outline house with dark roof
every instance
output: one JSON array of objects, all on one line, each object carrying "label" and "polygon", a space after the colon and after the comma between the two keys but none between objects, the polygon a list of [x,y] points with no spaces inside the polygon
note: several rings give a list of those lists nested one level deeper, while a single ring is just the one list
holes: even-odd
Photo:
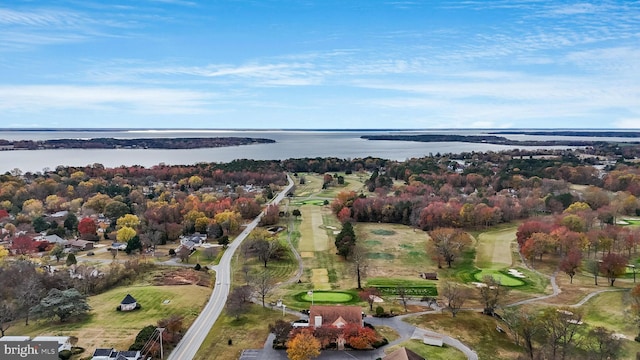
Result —
[{"label": "house with dark roof", "polygon": [[358,306],[343,306],[341,305],[333,306],[314,305],[310,307],[309,320],[309,326],[313,326],[315,328],[323,326],[331,326],[341,328],[349,324],[354,324],[363,327],[363,322],[362,309]]},{"label": "house with dark roof", "polygon": [[75,249],[82,250],[89,250],[93,249],[94,245],[95,244],[91,241],[83,240],[76,240],[68,242],[69,246]]},{"label": "house with dark roof", "polygon": [[129,294],[127,294],[120,304],[120,310],[123,311],[128,311],[135,310],[138,305],[136,299],[132,296]]},{"label": "house with dark roof", "polygon": [[427,360],[414,352],[404,347],[402,347],[381,358],[384,360]]}]

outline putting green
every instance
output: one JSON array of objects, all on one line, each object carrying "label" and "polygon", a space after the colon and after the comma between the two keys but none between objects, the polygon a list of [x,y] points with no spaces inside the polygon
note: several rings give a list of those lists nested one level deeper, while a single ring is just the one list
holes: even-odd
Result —
[{"label": "putting green", "polygon": [[304,292],[297,295],[296,298],[301,301],[311,302],[320,303],[346,303],[353,302],[354,298],[353,294],[345,292],[323,291],[314,291],[312,296],[307,293],[309,292]]},{"label": "putting green", "polygon": [[488,275],[492,276],[500,281],[503,286],[515,287],[525,285],[525,282],[517,278],[506,275],[496,270],[490,270],[484,269],[474,274],[474,278],[478,281],[483,282],[483,277]]}]

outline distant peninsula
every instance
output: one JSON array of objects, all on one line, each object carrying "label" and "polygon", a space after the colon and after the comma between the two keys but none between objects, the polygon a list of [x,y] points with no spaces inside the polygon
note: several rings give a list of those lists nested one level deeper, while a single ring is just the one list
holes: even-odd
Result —
[{"label": "distant peninsula", "polygon": [[640,138],[640,132],[634,131],[612,131],[608,130],[598,131],[586,131],[564,130],[542,131],[525,131],[509,130],[507,131],[503,131],[489,132],[489,134],[515,134],[530,135],[553,136],[564,136],[587,137],[613,137],[636,138]]},{"label": "distant peninsula", "polygon": [[186,149],[213,148],[246,145],[275,143],[275,140],[262,138],[236,137],[205,137],[203,138],[146,138],[126,139],[104,138],[80,139],[54,139],[34,141],[32,140],[22,140],[12,141],[0,139],[0,150],[35,150],[58,149]]},{"label": "distant peninsula", "polygon": [[492,135],[464,135],[442,134],[429,134],[425,135],[365,135],[360,138],[370,140],[414,141],[417,142],[455,142],[478,143],[484,143],[500,145],[521,146],[591,146],[606,142],[604,141],[576,140],[514,140],[503,137]]}]

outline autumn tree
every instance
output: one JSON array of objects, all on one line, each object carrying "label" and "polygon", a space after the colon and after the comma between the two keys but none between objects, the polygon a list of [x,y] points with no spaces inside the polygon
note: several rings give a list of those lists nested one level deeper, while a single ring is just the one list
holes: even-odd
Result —
[{"label": "autumn tree", "polygon": [[313,335],[310,330],[304,329],[306,330],[301,331],[290,340],[287,343],[287,354],[289,359],[294,360],[309,360],[317,357],[320,355],[321,343]]},{"label": "autumn tree", "polygon": [[79,221],[78,226],[78,231],[83,239],[88,239],[86,238],[92,237],[96,235],[97,227],[97,226],[94,220],[88,217],[86,217]]},{"label": "autumn tree", "polygon": [[453,317],[455,317],[462,307],[465,301],[468,299],[469,295],[468,289],[456,283],[445,281],[442,286],[441,295],[446,299],[445,306],[446,309],[451,312]]},{"label": "autumn tree", "polygon": [[520,251],[525,257],[531,261],[531,265],[533,266],[533,262],[537,256],[541,262],[543,254],[545,254],[554,243],[554,239],[550,234],[537,232],[539,233],[533,233],[524,243],[521,247]]},{"label": "autumn tree", "polygon": [[366,327],[362,327],[358,325],[354,324],[347,324],[343,329],[343,334],[347,343],[353,348],[358,350],[373,349],[373,345],[378,339],[377,335],[373,329]]},{"label": "autumn tree", "polygon": [[446,262],[450,269],[455,258],[459,256],[465,248],[471,244],[471,239],[468,234],[460,230],[451,228],[440,228],[429,232],[435,252],[440,267],[442,261]]},{"label": "autumn tree", "polygon": [[20,255],[24,255],[35,252],[37,248],[37,244],[30,237],[25,235],[21,235],[13,239],[11,247],[16,254]]},{"label": "autumn tree", "polygon": [[484,306],[484,314],[493,316],[497,307],[504,301],[506,296],[508,292],[508,288],[502,285],[499,279],[494,277],[490,275],[483,276],[483,286],[478,287],[480,294],[481,299]]},{"label": "autumn tree", "polygon": [[264,211],[264,215],[262,217],[260,221],[260,225],[263,226],[267,226],[277,224],[280,218],[279,215],[280,210],[279,209],[278,205],[274,204],[270,204],[272,205],[268,205]]},{"label": "autumn tree", "polygon": [[612,253],[604,256],[600,265],[600,271],[606,276],[610,283],[610,286],[613,286],[616,278],[626,273],[627,261],[626,257],[616,253]]},{"label": "autumn tree", "polygon": [[117,230],[116,237],[116,239],[120,242],[126,243],[137,235],[136,231],[132,228],[127,226],[124,226]]},{"label": "autumn tree", "polygon": [[570,278],[570,282],[572,285],[572,280],[581,264],[582,260],[582,253],[577,250],[571,250],[567,255],[563,257],[561,261],[559,266],[561,271],[565,272]]},{"label": "autumn tree", "polygon": [[117,219],[116,224],[118,229],[122,228],[123,227],[129,227],[134,229],[140,225],[140,220],[137,215],[131,214],[125,214]]},{"label": "autumn tree", "polygon": [[373,305],[375,301],[376,298],[380,296],[380,293],[378,289],[373,287],[369,287],[360,291],[358,294],[361,300],[366,302],[368,303],[370,307],[370,311],[373,311]]}]

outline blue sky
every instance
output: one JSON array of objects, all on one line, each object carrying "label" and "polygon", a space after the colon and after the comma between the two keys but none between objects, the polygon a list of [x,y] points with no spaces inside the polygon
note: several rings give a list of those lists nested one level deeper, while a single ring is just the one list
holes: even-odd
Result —
[{"label": "blue sky", "polygon": [[640,1],[484,0],[449,1],[421,0],[120,0],[4,1],[0,5],[0,127],[95,128],[578,128],[640,128]]}]

